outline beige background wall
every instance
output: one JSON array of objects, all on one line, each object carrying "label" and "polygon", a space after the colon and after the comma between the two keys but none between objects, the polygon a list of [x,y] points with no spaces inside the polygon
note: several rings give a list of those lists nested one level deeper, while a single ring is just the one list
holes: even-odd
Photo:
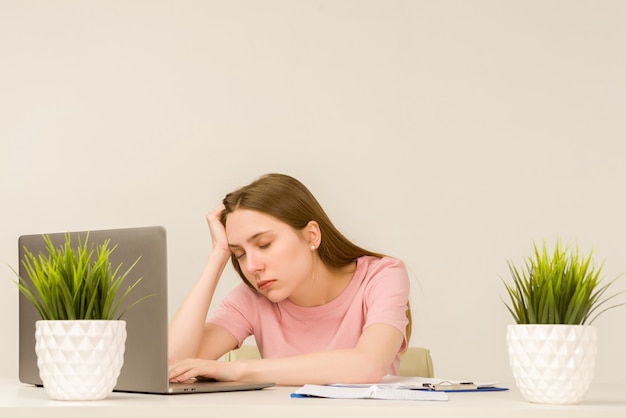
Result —
[{"label": "beige background wall", "polygon": [[[17,237],[21,234],[164,224],[169,236],[170,311],[178,305],[200,271],[211,244],[203,216],[229,191],[269,171],[290,173],[305,182],[318,197],[340,229],[359,244],[402,258],[412,270],[415,325],[412,344],[431,347],[438,377],[511,381],[504,339],[506,325],[513,323],[501,300],[507,258],[518,262],[531,251],[532,240],[563,238],[606,259],[607,278],[626,270],[624,200],[626,111],[626,3],[619,0],[507,1],[320,1],[138,1],[0,0],[0,265],[1,329],[0,376],[17,376],[17,294],[8,265],[17,266]],[[626,371],[625,309],[613,311],[597,322],[600,338],[596,382],[621,382]],[[222,297],[237,281],[230,267],[217,296]]]}]

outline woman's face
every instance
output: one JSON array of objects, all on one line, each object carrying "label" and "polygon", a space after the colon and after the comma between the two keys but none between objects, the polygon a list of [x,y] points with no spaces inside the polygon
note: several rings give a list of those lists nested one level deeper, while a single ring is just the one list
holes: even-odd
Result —
[{"label": "woman's face", "polygon": [[311,254],[310,245],[303,234],[275,218],[257,211],[245,209],[238,209],[228,215],[225,226],[226,233],[231,250],[237,259],[241,269],[247,280],[262,294],[273,302],[279,302],[289,297],[303,282],[312,277],[313,259]]}]

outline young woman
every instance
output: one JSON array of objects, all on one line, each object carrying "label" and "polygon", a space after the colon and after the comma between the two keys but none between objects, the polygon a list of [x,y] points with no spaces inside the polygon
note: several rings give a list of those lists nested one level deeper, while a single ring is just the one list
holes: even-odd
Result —
[{"label": "young woman", "polygon": [[[376,383],[386,374],[398,374],[399,354],[406,348],[410,330],[409,281],[406,269],[401,261],[368,251],[352,243],[336,229],[316,199],[302,183],[286,174],[268,174],[226,196],[221,205],[207,215],[212,241],[212,249],[203,272],[171,321],[169,333],[170,380],[179,381],[202,377],[225,381],[270,381],[283,385],[343,383]],[[206,318],[219,279],[229,259],[244,282],[228,295],[211,318]],[[240,346],[249,335],[254,335],[263,360],[217,361],[221,356]]]}]

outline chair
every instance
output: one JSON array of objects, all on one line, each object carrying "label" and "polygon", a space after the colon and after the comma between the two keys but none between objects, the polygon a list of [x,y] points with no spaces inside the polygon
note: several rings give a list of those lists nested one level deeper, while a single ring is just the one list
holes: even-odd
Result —
[{"label": "chair", "polygon": [[399,374],[402,376],[409,376],[430,378],[434,377],[434,369],[431,355],[429,349],[422,347],[409,347],[401,354],[400,361],[400,367]]},{"label": "chair", "polygon": [[[433,364],[429,349],[421,347],[409,347],[401,354],[400,361],[400,369],[399,374],[402,376],[413,376],[426,377],[430,378],[434,377],[434,371]],[[227,361],[260,359],[261,356],[256,345],[246,344],[237,349],[228,352],[225,357]]]},{"label": "chair", "polygon": [[226,361],[245,360],[250,360],[261,359],[260,353],[256,345],[248,344],[244,344],[239,348],[228,352],[225,357]]}]

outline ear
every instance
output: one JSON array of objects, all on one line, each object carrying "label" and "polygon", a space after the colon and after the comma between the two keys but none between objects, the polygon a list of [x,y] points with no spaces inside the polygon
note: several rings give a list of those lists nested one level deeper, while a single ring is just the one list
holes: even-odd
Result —
[{"label": "ear", "polygon": [[315,248],[318,248],[321,242],[321,231],[318,223],[312,220],[307,224],[303,230],[304,235],[303,236],[306,242],[311,246],[315,246]]}]

